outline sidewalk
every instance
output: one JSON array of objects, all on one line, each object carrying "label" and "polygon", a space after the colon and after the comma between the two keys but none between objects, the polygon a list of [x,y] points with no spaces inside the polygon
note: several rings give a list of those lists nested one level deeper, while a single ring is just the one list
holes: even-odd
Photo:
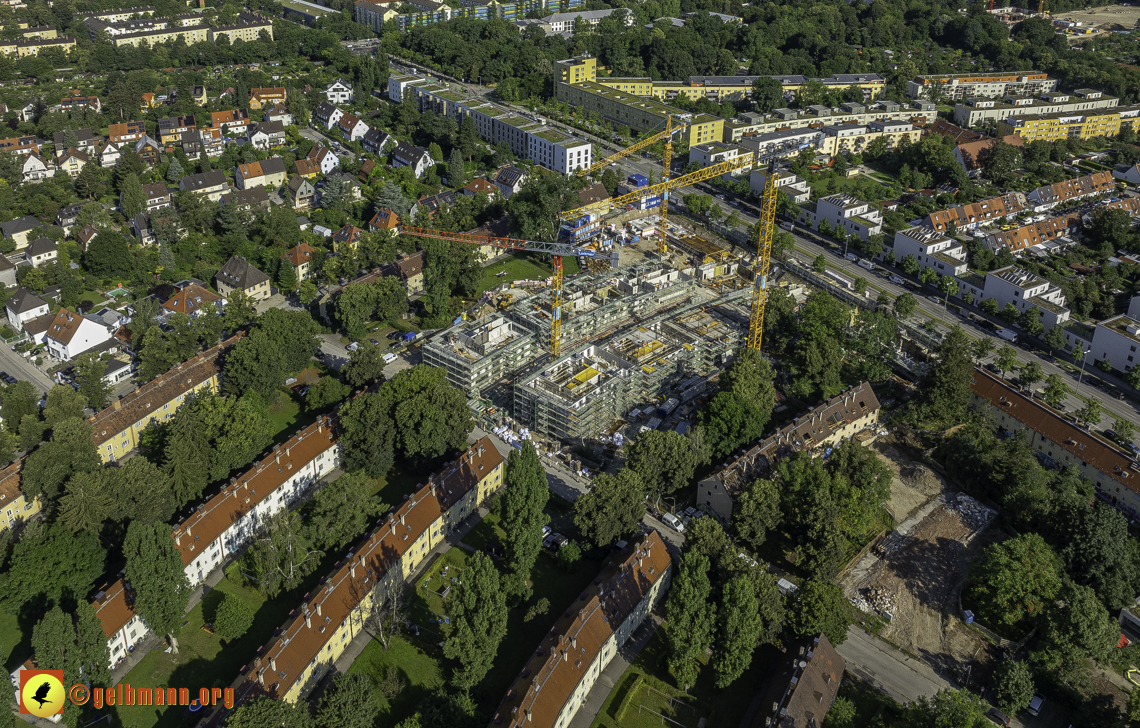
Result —
[{"label": "sidewalk", "polygon": [[633,634],[628,642],[619,649],[617,653],[600,675],[583,704],[576,713],[568,728],[589,728],[601,710],[606,700],[631,663],[655,633],[662,621],[656,614],[651,613]]}]

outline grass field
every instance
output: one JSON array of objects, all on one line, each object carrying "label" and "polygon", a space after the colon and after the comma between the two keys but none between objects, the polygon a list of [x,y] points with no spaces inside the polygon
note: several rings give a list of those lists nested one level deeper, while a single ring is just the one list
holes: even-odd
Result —
[{"label": "grass field", "polygon": [[423,483],[425,479],[405,471],[397,465],[390,470],[387,475],[377,479],[373,494],[378,494],[383,502],[390,506],[397,506],[403,502],[403,497],[415,492],[418,485]]},{"label": "grass field", "polygon": [[659,728],[663,725],[674,726],[681,728],[698,728],[702,719],[708,717],[707,711],[693,704],[687,696],[677,696],[674,691],[664,692],[648,682],[646,678],[642,677],[630,688],[619,712],[620,724],[627,728]]},{"label": "grass field", "polygon": [[[544,280],[552,274],[553,268],[550,259],[541,259],[537,255],[521,254],[513,254],[508,257],[485,267],[478,287],[477,296],[481,296],[483,292],[517,280]],[[564,275],[572,275],[580,272],[576,258],[567,257],[563,259]],[[501,272],[506,272],[505,276],[497,276]]]},{"label": "grass field", "polygon": [[[187,687],[193,692],[202,687],[227,687],[238,675],[240,670],[286,619],[290,610],[296,606],[297,596],[288,591],[267,602],[258,592],[233,582],[228,576],[188,613],[178,638],[179,654],[165,653],[162,646],[150,652],[122,680],[136,687]],[[204,631],[201,627],[211,618],[225,594],[234,594],[255,611],[255,619],[249,631],[239,639],[226,643],[218,636]],[[186,725],[189,717],[184,707],[124,706],[117,708],[122,724],[134,728],[171,728]],[[297,591],[302,593],[313,586],[331,567],[336,558],[335,554],[325,560]],[[236,564],[227,569],[227,574],[236,572]]]},{"label": "grass field", "polygon": [[348,670],[350,674],[359,673],[367,675],[375,684],[382,680],[390,666],[396,667],[406,684],[405,690],[390,700],[379,695],[383,710],[376,722],[375,726],[393,726],[414,713],[417,705],[436,689],[443,686],[444,680],[440,665],[442,654],[438,648],[427,648],[418,640],[410,641],[402,637],[395,637],[386,652],[380,640],[372,640]]}]

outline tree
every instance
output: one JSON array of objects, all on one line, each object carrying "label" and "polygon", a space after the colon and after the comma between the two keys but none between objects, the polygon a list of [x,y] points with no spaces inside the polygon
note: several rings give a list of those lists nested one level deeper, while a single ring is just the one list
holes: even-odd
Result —
[{"label": "tree", "polygon": [[1113,430],[1118,440],[1126,444],[1132,442],[1135,434],[1135,426],[1130,420],[1123,418],[1115,418],[1113,425]]},{"label": "tree", "polygon": [[225,721],[225,728],[265,728],[269,726],[273,728],[315,728],[315,724],[309,712],[309,704],[303,700],[293,703],[267,697],[263,697],[240,704]]},{"label": "tree", "polygon": [[99,197],[104,193],[106,186],[103,181],[103,177],[98,166],[94,164],[85,164],[75,180],[74,185],[75,191],[77,195],[87,200]]},{"label": "tree", "polygon": [[932,268],[923,268],[919,275],[921,282],[926,285],[929,285],[935,282],[937,275]]},{"label": "tree", "polygon": [[975,362],[979,364],[987,358],[994,351],[994,342],[988,337],[983,337],[974,341],[972,347],[972,351]]},{"label": "tree", "polygon": [[22,489],[26,497],[33,498],[39,495],[51,500],[57,497],[63,485],[72,475],[96,470],[102,464],[92,441],[92,427],[81,418],[73,417],[56,424],[50,441],[43,444],[27,457],[22,473]]},{"label": "tree", "polygon": [[1020,368],[1019,375],[1019,379],[1021,386],[1031,391],[1034,384],[1044,379],[1044,373],[1039,363],[1035,360],[1027,363]]},{"label": "tree", "polygon": [[695,454],[688,439],[673,430],[663,431],[654,430],[638,435],[629,446],[626,465],[636,473],[647,487],[660,495],[671,493],[688,484],[692,477],[697,464]]},{"label": "tree", "polygon": [[850,623],[847,604],[842,589],[832,581],[808,580],[796,591],[789,609],[787,624],[792,633],[799,637],[807,637],[823,633],[834,647],[845,641]]},{"label": "tree", "polygon": [[1045,381],[1046,383],[1042,393],[1043,398],[1048,405],[1054,408],[1060,408],[1064,403],[1073,390],[1068,386],[1059,374],[1050,374]]},{"label": "tree", "polygon": [[1084,399],[1085,403],[1085,407],[1078,409],[1074,414],[1078,420],[1083,421],[1088,428],[1099,423],[1103,416],[1103,408],[1100,402],[1096,397],[1091,396]]},{"label": "tree", "polygon": [[344,454],[344,465],[347,472],[362,472],[374,478],[384,477],[394,462],[394,445],[395,433],[387,401],[377,393],[351,399],[339,411],[341,430],[340,439]]},{"label": "tree", "polygon": [[690,549],[682,556],[678,571],[671,587],[666,604],[666,612],[669,628],[666,633],[670,650],[668,661],[669,672],[683,689],[695,684],[700,664],[711,642],[716,620],[716,606],[710,600],[712,588],[709,577],[710,565],[708,557]]},{"label": "tree", "polygon": [[813,261],[812,267],[815,272],[821,274],[825,273],[827,268],[825,255],[821,254]]},{"label": "tree", "polygon": [[123,547],[126,562],[125,575],[135,591],[134,609],[154,633],[167,635],[174,653],[178,652],[176,634],[180,631],[184,614],[188,605],[191,589],[184,572],[180,553],[170,535],[170,527],[164,524],[147,525],[133,521],[128,527]]},{"label": "tree", "polygon": [[1056,601],[1050,604],[1045,614],[1044,634],[1047,640],[1055,645],[1072,645],[1078,647],[1083,655],[1090,655],[1095,659],[1102,662],[1106,661],[1116,646],[1119,636],[1119,624],[1113,620],[1095,592],[1092,588],[1066,580],[1059,593]]},{"label": "tree", "polygon": [[382,505],[372,494],[375,480],[361,473],[346,473],[317,492],[313,498],[307,526],[308,539],[319,548],[326,550],[338,549],[364,533],[373,517],[383,510]]},{"label": "tree", "polygon": [[636,531],[645,513],[644,486],[637,474],[628,468],[623,468],[615,474],[601,473],[593,479],[588,491],[574,502],[574,522],[584,536],[599,546],[606,546],[622,536],[631,534]]},{"label": "tree", "polygon": [[454,147],[449,157],[447,170],[448,174],[448,183],[453,188],[457,188],[463,186],[467,181],[463,155],[461,151],[458,147]]},{"label": "tree", "polygon": [[21,420],[26,414],[38,419],[39,412],[39,394],[30,381],[21,380],[4,388],[2,405],[0,409],[5,427],[15,434],[18,430]]},{"label": "tree", "polygon": [[90,533],[71,533],[61,525],[44,526],[33,522],[14,545],[4,571],[0,571],[0,601],[9,613],[17,613],[22,605],[40,596],[44,603],[57,602],[65,592],[73,595],[86,594],[103,571],[106,552],[101,548],[95,535]]},{"label": "tree", "polygon": [[286,261],[279,266],[278,273],[278,285],[281,290],[292,292],[297,290],[298,284],[298,280],[296,270],[292,264]]},{"label": "tree", "polygon": [[268,597],[273,598],[285,590],[295,590],[305,578],[319,566],[322,552],[307,545],[303,537],[304,529],[299,515],[296,511],[282,510],[263,520],[263,524],[244,557],[259,581],[259,590]]},{"label": "tree", "polygon": [[947,275],[939,278],[937,282],[938,287],[944,294],[944,306],[946,303],[950,295],[956,295],[959,289],[957,280],[951,276]]},{"label": "tree", "polygon": [[197,498],[206,487],[211,469],[209,442],[194,413],[194,399],[183,403],[168,426],[167,446],[165,450],[164,468],[176,501],[179,506]]},{"label": "tree", "polygon": [[171,185],[178,185],[180,181],[185,174],[184,170],[178,159],[174,158],[169,165],[166,176]]},{"label": "tree", "polygon": [[92,408],[97,411],[106,406],[111,387],[103,379],[107,367],[98,353],[90,352],[77,357],[74,367],[76,381],[79,385],[79,393],[84,396]]},{"label": "tree", "polygon": [[901,267],[904,273],[911,276],[917,276],[922,268],[913,254],[907,254],[901,261]]},{"label": "tree", "polygon": [[521,450],[513,449],[508,456],[504,491],[501,502],[502,526],[505,532],[504,543],[506,554],[506,565],[510,572],[504,579],[504,588],[509,598],[528,597],[530,590],[526,585],[538,557],[542,543],[542,529],[550,520],[543,510],[549,498],[549,491],[546,475],[540,457],[533,444],[527,441]]},{"label": "tree", "polygon": [[68,481],[65,494],[60,498],[59,517],[58,522],[74,533],[85,531],[98,535],[103,525],[117,509],[109,486],[110,470],[99,470],[81,477],[73,477]]},{"label": "tree", "polygon": [[225,309],[224,328],[232,334],[242,329],[257,318],[257,314],[254,303],[250,297],[242,290],[233,290],[228,296]]},{"label": "tree", "polygon": [[750,666],[753,652],[758,643],[763,626],[763,619],[759,613],[755,581],[746,573],[739,573],[725,584],[718,616],[717,635],[718,649],[712,663],[718,689],[724,689],[734,682]]},{"label": "tree", "polygon": [[80,419],[84,418],[84,411],[87,405],[87,399],[80,393],[75,391],[72,387],[65,385],[56,385],[47,393],[43,412],[46,424],[53,428],[62,421],[76,418]]},{"label": "tree", "polygon": [[991,546],[986,549],[984,559],[971,569],[970,578],[974,583],[970,590],[979,603],[979,611],[994,624],[1013,627],[1042,614],[1047,604],[1053,600],[1061,586],[1061,563],[1059,558],[1038,533],[1028,533]]},{"label": "tree", "polygon": [[331,688],[322,696],[316,717],[316,725],[320,728],[371,728],[382,708],[372,681],[367,675],[360,673],[339,674],[334,678]]},{"label": "tree", "polygon": [[780,498],[779,489],[775,482],[765,479],[757,479],[740,496],[733,511],[732,521],[737,537],[744,543],[756,551],[766,540],[768,532],[776,528],[780,521]]},{"label": "tree", "polygon": [[217,607],[213,620],[213,628],[218,635],[229,642],[238,639],[248,631],[254,620],[254,612],[241,598],[232,593],[226,593]]},{"label": "tree", "polygon": [[867,288],[867,282],[865,278],[860,277],[855,280],[854,289],[857,294],[862,295],[866,292]]},{"label": "tree", "polygon": [[986,705],[979,697],[964,690],[941,690],[932,698],[921,696],[907,707],[902,724],[910,728],[990,728],[993,724],[985,717]]},{"label": "tree", "polygon": [[480,683],[491,667],[500,643],[507,631],[507,617],[506,594],[502,591],[499,573],[490,558],[479,553],[469,560],[462,580],[456,587],[450,603],[450,608],[453,630],[444,645],[444,655],[459,662],[459,667],[455,670],[452,683],[461,690],[468,690]]},{"label": "tree", "polygon": [[1064,348],[1066,343],[1063,326],[1055,325],[1046,333],[1043,339],[1044,343],[1049,347],[1051,351],[1055,352]]},{"label": "tree", "polygon": [[998,304],[996,299],[990,298],[981,300],[980,307],[983,312],[991,316],[996,315],[998,311]]},{"label": "tree", "polygon": [[893,308],[896,314],[903,319],[909,318],[914,313],[917,308],[917,301],[913,294],[909,293],[902,293],[894,300]]},{"label": "tree", "polygon": [[324,376],[317,383],[311,386],[306,396],[306,408],[310,411],[319,411],[327,408],[342,401],[351,394],[351,388],[347,385],[340,382],[335,376]]},{"label": "tree", "polygon": [[318,297],[319,293],[317,286],[312,280],[305,280],[300,285],[298,291],[298,298],[302,305],[309,306]]},{"label": "tree", "polygon": [[1006,658],[998,667],[994,674],[993,685],[996,707],[1008,714],[1014,714],[1028,706],[1034,694],[1034,687],[1030,670],[1026,663]]},{"label": "tree", "polygon": [[110,655],[98,615],[91,604],[81,599],[77,604],[75,616],[65,613],[57,603],[33,628],[32,641],[36,665],[40,669],[63,670],[65,685],[86,679],[93,683],[106,685],[110,683]]},{"label": "tree", "polygon": [[342,367],[341,372],[347,382],[354,387],[360,387],[375,382],[383,380],[383,373],[386,363],[383,359],[383,354],[378,346],[362,346],[349,353],[349,362]]},{"label": "tree", "polygon": [[146,198],[138,177],[132,173],[125,177],[120,188],[120,205],[123,215],[129,219],[146,210]]},{"label": "tree", "polygon": [[938,350],[938,360],[932,371],[922,380],[922,396],[928,412],[942,419],[958,423],[964,415],[972,397],[971,383],[973,375],[973,363],[970,358],[969,340],[960,325],[955,325],[944,339]]},{"label": "tree", "polygon": [[1061,554],[1067,571],[1077,583],[1093,588],[1104,605],[1113,612],[1129,604],[1140,588],[1140,551],[1135,541],[1128,536],[1128,518],[1110,506],[1085,500],[1078,506],[1057,514],[1055,542],[1062,545]]},{"label": "tree", "polygon": [[1015,305],[1010,301],[1000,312],[1000,316],[1006,324],[1007,326],[1011,326],[1019,320],[1021,313]]},{"label": "tree", "polygon": [[997,186],[1005,189],[1022,165],[1022,150],[1001,140],[996,140],[984,157],[983,166],[985,176]]},{"label": "tree", "polygon": [[785,103],[783,87],[779,80],[766,76],[760,76],[753,82],[752,93],[752,99],[758,112],[762,114],[767,114]]}]

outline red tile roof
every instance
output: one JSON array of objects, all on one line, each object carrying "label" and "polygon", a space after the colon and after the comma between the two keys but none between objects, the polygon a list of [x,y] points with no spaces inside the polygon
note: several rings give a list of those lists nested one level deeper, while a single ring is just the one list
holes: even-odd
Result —
[{"label": "red tile roof", "polygon": [[95,609],[102,625],[105,635],[109,638],[118,633],[135,615],[133,594],[121,578],[113,584],[101,590],[96,596],[91,603]]},{"label": "red tile roof", "polygon": [[223,299],[220,296],[194,283],[188,285],[162,304],[161,308],[169,312],[190,314]]},{"label": "red tile roof", "polygon": [[310,261],[312,256],[317,251],[306,243],[302,243],[290,249],[280,257],[287,259],[294,267],[299,266]]}]

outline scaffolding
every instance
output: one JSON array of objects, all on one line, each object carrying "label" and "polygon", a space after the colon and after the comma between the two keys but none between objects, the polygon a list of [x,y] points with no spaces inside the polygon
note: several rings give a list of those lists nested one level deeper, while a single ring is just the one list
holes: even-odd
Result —
[{"label": "scaffolding", "polygon": [[545,354],[536,332],[500,313],[479,320],[466,322],[435,335],[423,346],[423,359],[425,363],[445,369],[449,383],[467,392],[471,396],[479,395],[500,381],[510,377],[536,357]]}]

